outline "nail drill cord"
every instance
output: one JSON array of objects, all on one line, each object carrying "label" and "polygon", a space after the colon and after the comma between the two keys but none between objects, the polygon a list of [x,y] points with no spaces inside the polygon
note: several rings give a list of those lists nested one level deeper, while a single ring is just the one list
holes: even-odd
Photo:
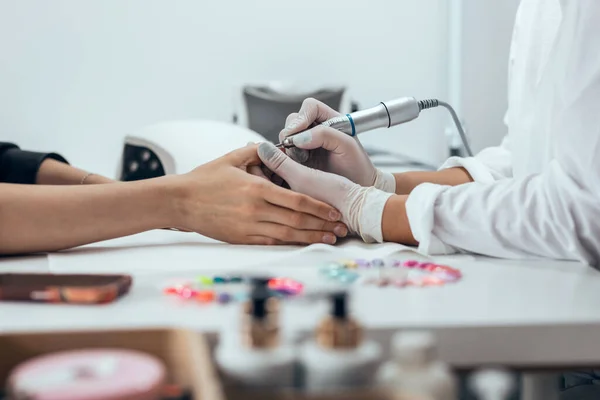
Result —
[{"label": "nail drill cord", "polygon": [[453,120],[459,134],[461,138],[462,143],[466,151],[468,156],[472,157],[473,154],[467,139],[462,125],[455,111],[452,106],[445,102],[435,99],[429,99],[427,100],[419,100],[419,106],[420,110],[432,108],[440,106],[448,110]]}]

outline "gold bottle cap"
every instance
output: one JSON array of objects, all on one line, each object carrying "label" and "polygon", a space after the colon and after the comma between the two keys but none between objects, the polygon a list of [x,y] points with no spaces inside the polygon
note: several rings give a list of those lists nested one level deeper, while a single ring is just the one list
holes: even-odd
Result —
[{"label": "gold bottle cap", "polygon": [[348,296],[346,292],[340,292],[338,293],[333,293],[330,299],[331,300],[332,308],[329,316],[324,319],[319,325],[316,332],[316,340],[319,345],[326,348],[337,349],[346,349],[358,347],[362,341],[362,329],[358,322],[349,316],[347,304],[348,300]]},{"label": "gold bottle cap", "polygon": [[279,303],[277,299],[269,296],[266,290],[253,291],[251,299],[243,305],[241,331],[242,343],[245,347],[261,349],[278,347],[279,343],[280,332],[278,320],[279,314]]},{"label": "gold bottle cap", "polygon": [[349,349],[358,347],[362,341],[362,329],[358,323],[353,319],[349,318],[345,319],[341,319],[328,316],[318,326],[316,334],[316,342],[322,347],[332,349]]}]

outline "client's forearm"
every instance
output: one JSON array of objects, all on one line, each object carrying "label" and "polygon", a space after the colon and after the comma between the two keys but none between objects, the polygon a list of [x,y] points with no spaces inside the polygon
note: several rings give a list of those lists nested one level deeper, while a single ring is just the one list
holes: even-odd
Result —
[{"label": "client's forearm", "polygon": [[396,182],[396,194],[409,194],[414,188],[423,183],[432,183],[444,185],[455,186],[466,183],[472,182],[473,180],[467,170],[461,167],[451,168],[433,172],[429,171],[417,171],[394,174]]},{"label": "client's forearm", "polygon": [[156,179],[131,183],[117,183],[109,185],[61,186],[0,184],[0,254],[13,254],[60,250],[97,241],[129,235],[148,230],[170,226],[177,205],[173,199],[170,178],[166,177]]},{"label": "client's forearm", "polygon": [[88,172],[64,163],[53,159],[45,159],[39,169],[36,178],[36,183],[43,185],[74,185],[82,183],[82,181],[85,177],[84,183],[89,184],[110,183],[115,181],[100,175],[94,174],[88,176]]}]

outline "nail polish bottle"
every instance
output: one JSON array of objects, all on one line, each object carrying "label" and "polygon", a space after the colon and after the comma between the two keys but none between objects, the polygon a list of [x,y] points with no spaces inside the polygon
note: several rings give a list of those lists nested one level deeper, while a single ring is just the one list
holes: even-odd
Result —
[{"label": "nail polish bottle", "polygon": [[392,340],[392,349],[393,353],[392,360],[382,365],[377,374],[377,380],[379,384],[391,388],[397,397],[404,399],[451,400],[456,400],[456,384],[455,379],[447,365],[437,359],[435,339],[431,333],[424,331],[409,331],[395,334]]},{"label": "nail polish bottle", "polygon": [[363,330],[359,323],[349,315],[348,298],[347,293],[339,292],[330,295],[331,311],[321,322],[317,327],[314,338],[306,342],[300,350],[299,358],[302,368],[304,389],[310,393],[369,386],[374,383],[375,373],[381,361],[382,351],[378,343],[363,339]]},{"label": "nail polish bottle", "polygon": [[508,400],[515,388],[515,384],[514,379],[509,372],[501,369],[483,369],[472,374],[469,378],[468,385],[471,392],[476,395],[477,400]]},{"label": "nail polish bottle", "polygon": [[279,303],[277,299],[272,297],[264,285],[257,284],[252,291],[248,302],[243,305],[241,322],[237,334],[231,335],[225,332],[221,336],[221,340],[215,352],[216,361],[222,374],[226,385],[238,388],[262,388],[267,389],[293,387],[294,381],[296,361],[294,347],[282,341],[278,318],[279,314]]}]

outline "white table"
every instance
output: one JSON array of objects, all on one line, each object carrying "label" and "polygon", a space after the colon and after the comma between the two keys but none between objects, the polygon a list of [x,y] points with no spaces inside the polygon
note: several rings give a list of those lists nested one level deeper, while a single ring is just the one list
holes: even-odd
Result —
[{"label": "white table", "polygon": [[[547,261],[516,262],[479,257],[474,259],[457,258],[453,265],[462,269],[465,278],[459,283],[439,288],[401,289],[362,286],[354,288],[354,315],[367,326],[371,335],[386,343],[391,333],[400,328],[427,328],[435,330],[439,339],[441,358],[459,367],[497,363],[520,367],[554,367],[600,365],[600,273],[589,267],[578,264]],[[160,294],[159,288],[168,276],[178,276],[177,271],[168,271],[169,266],[165,266],[166,271],[136,275],[132,292],[116,303],[102,306],[83,306],[22,303],[0,303],[0,331],[5,332],[171,326],[179,326],[215,333],[228,319],[231,310],[217,305],[205,306],[174,301]],[[315,319],[323,310],[322,306],[288,301],[282,315],[284,326],[293,331],[308,332],[314,327]],[[47,256],[0,258],[0,272],[48,272]]]}]

